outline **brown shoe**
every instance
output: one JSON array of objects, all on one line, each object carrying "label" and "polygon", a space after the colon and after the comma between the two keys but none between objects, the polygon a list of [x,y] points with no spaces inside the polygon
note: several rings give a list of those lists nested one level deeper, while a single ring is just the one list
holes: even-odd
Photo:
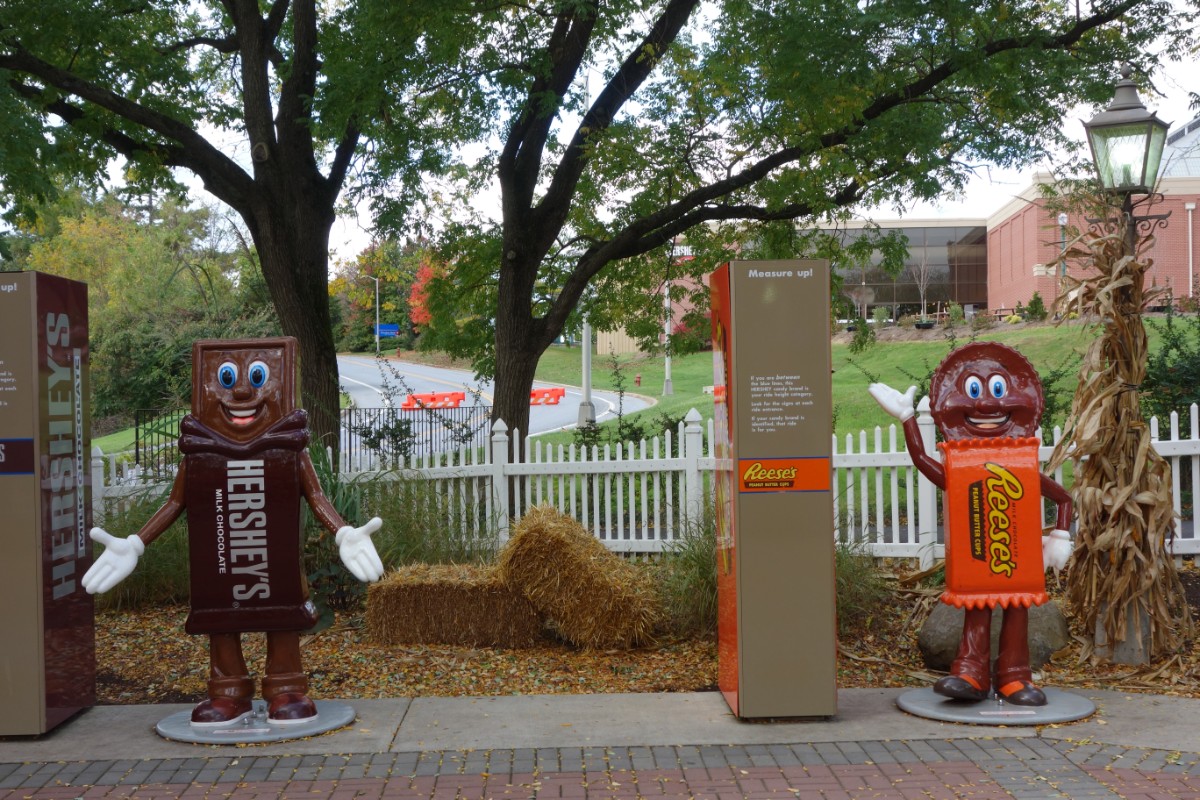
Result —
[{"label": "brown shoe", "polygon": [[317,719],[318,713],[314,703],[308,696],[300,693],[287,692],[279,694],[270,699],[268,710],[268,718],[271,723],[281,725],[299,724],[313,721]]},{"label": "brown shoe", "polygon": [[933,691],[937,694],[957,700],[972,701],[978,701],[986,699],[988,695],[988,688],[977,686],[970,676],[962,675],[947,675],[936,682],[933,687]]},{"label": "brown shoe", "polygon": [[1013,681],[998,688],[997,693],[1007,703],[1024,706],[1046,706],[1048,701],[1043,691],[1032,683],[1027,681]]},{"label": "brown shoe", "polygon": [[194,707],[191,716],[191,726],[201,728],[214,728],[234,725],[249,717],[252,712],[252,702],[248,699],[238,699],[227,697],[207,698]]}]

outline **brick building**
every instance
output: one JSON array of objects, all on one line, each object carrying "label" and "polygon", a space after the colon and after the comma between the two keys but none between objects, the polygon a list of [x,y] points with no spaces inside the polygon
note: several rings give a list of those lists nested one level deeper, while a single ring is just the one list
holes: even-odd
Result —
[{"label": "brick building", "polygon": [[[1036,290],[1048,304],[1059,294],[1059,276],[1044,266],[1053,261],[1063,245],[1063,230],[1056,214],[1047,209],[1038,192],[1038,182],[1050,182],[1050,175],[1039,175],[1023,193],[1004,205],[987,219],[988,307],[993,310],[1013,308],[1019,303],[1026,305]],[[1152,285],[1169,287],[1175,297],[1200,297],[1200,238],[1197,234],[1196,204],[1200,196],[1200,121],[1199,117],[1169,134],[1158,187],[1164,198],[1151,213],[1170,213],[1166,227],[1155,230],[1156,241],[1150,253],[1155,263],[1146,276]],[[1081,220],[1070,219],[1067,223],[1076,227],[1086,226]]]}]

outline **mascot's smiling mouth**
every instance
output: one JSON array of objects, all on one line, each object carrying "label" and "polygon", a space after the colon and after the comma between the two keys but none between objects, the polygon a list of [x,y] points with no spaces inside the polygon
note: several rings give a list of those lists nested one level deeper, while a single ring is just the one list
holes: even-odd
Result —
[{"label": "mascot's smiling mouth", "polygon": [[259,407],[241,410],[224,407],[230,422],[236,426],[245,426],[251,424],[255,419],[259,411]]},{"label": "mascot's smiling mouth", "polygon": [[968,416],[966,419],[969,424],[980,429],[989,430],[999,428],[1009,421],[1011,415],[1007,414],[996,414],[998,415],[980,416]]}]

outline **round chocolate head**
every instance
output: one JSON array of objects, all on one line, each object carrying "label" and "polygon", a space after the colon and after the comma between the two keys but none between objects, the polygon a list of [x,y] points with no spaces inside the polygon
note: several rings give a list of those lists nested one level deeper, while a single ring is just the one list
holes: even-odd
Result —
[{"label": "round chocolate head", "polygon": [[296,340],[290,337],[272,339],[244,340],[208,340],[196,342],[193,348],[193,381],[192,414],[209,428],[235,441],[249,442],[297,407]]},{"label": "round chocolate head", "polygon": [[954,349],[941,363],[932,376],[930,387],[931,412],[937,426],[947,440],[989,437],[1031,437],[1037,429],[1043,407],[1043,397],[1039,378],[1031,363],[1015,349],[995,342],[976,342]]}]

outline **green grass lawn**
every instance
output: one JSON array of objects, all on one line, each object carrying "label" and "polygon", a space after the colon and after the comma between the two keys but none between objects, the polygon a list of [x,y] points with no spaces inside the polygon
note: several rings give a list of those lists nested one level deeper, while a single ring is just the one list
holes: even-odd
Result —
[{"label": "green grass lawn", "polygon": [[92,442],[94,447],[98,446],[105,453],[111,453],[122,452],[133,449],[135,441],[135,428],[128,428],[102,437],[94,438]]},{"label": "green grass lawn", "polygon": [[[887,427],[892,421],[868,394],[868,385],[878,380],[904,392],[911,385],[927,385],[928,377],[949,351],[952,342],[946,339],[941,341],[895,342],[879,342],[855,356],[846,345],[833,344],[832,349],[834,370],[833,391],[837,433],[841,435],[878,426]],[[1042,377],[1044,393],[1058,392],[1068,407],[1077,376],[1080,359],[1096,333],[1096,328],[1079,325],[1045,325],[1016,327],[999,325],[980,332],[977,337],[979,341],[997,341],[1015,348],[1031,361]],[[957,345],[967,344],[970,333],[964,329],[957,338]],[[1060,377],[1050,385],[1050,376],[1057,371]]]},{"label": "green grass lawn", "polygon": [[[891,424],[892,419],[882,411],[868,393],[868,384],[877,379],[902,391],[912,384],[921,384],[950,350],[951,342],[947,337],[924,341],[878,342],[859,354],[852,354],[847,344],[831,343],[834,370],[832,391],[836,418],[835,432],[840,436]],[[694,407],[706,418],[712,416],[713,398],[702,390],[713,383],[712,354],[705,352],[672,358],[673,396],[662,397],[664,365],[662,356],[618,356],[618,362],[625,378],[627,392],[640,394],[657,401],[656,407],[640,413],[654,414],[658,409],[677,416]],[[998,326],[979,332],[977,339],[1003,342],[1025,354],[1044,377],[1056,370],[1065,370],[1051,391],[1058,391],[1068,405],[1080,357],[1095,335],[1097,328],[1073,324],[1057,327],[1052,325]],[[581,355],[578,348],[553,347],[542,357],[536,377],[541,380],[579,385],[581,381]],[[593,388],[614,390],[612,356],[593,356]],[[956,342],[961,345],[969,341],[970,331],[960,328]],[[642,374],[642,387],[634,387],[634,375]],[[558,434],[553,440],[569,441],[569,434]]]}]

